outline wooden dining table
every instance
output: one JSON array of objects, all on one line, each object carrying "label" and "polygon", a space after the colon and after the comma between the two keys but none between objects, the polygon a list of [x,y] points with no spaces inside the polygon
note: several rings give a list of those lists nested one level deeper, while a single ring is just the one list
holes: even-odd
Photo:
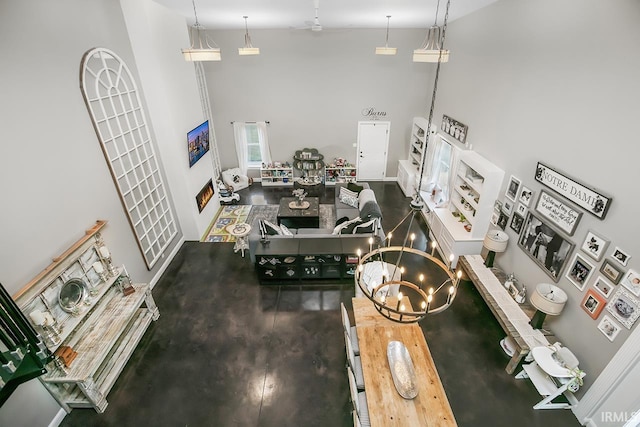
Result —
[{"label": "wooden dining table", "polygon": [[[434,363],[424,335],[418,324],[400,324],[387,319],[378,313],[372,302],[365,298],[352,298],[356,330],[359,344],[369,416],[372,427],[393,426],[427,426],[431,427],[450,426],[457,426],[456,421]],[[415,380],[418,390],[417,396],[412,399],[405,399],[398,392],[394,384],[387,356],[387,347],[390,341],[399,341],[405,345],[411,358],[415,373]]]}]

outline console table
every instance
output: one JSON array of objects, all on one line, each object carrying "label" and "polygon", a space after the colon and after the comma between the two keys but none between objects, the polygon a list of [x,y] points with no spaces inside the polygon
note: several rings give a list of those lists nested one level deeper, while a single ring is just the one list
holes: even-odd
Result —
[{"label": "console table", "polygon": [[[370,423],[371,427],[390,426],[458,426],[437,371],[422,330],[417,324],[401,324],[390,321],[379,314],[367,298],[352,298],[356,330],[358,338]],[[387,346],[390,341],[401,341],[409,352],[415,371],[418,394],[414,399],[405,399],[398,393],[394,384],[387,357]]]},{"label": "console table", "polygon": [[522,306],[515,302],[509,293],[492,271],[484,265],[484,261],[480,255],[464,255],[459,258],[459,262],[481,295],[507,335],[512,339],[516,346],[514,353],[505,369],[507,373],[512,374],[525,356],[529,354],[531,349],[538,346],[545,346],[550,344],[546,337],[540,330],[536,330],[529,324],[530,318]]}]

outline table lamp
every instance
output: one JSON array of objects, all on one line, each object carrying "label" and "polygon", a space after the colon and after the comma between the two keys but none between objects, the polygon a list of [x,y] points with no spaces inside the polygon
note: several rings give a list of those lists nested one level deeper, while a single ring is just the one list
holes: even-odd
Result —
[{"label": "table lamp", "polygon": [[505,252],[509,238],[507,234],[503,231],[499,230],[491,230],[486,233],[483,243],[483,245],[488,251],[485,261],[485,266],[489,268],[493,267],[493,263],[495,258],[495,254]]},{"label": "table lamp", "polygon": [[541,329],[546,316],[547,315],[559,315],[563,309],[567,301],[567,294],[560,288],[554,285],[546,283],[539,283],[530,298],[531,304],[537,309],[529,324],[535,329]]}]

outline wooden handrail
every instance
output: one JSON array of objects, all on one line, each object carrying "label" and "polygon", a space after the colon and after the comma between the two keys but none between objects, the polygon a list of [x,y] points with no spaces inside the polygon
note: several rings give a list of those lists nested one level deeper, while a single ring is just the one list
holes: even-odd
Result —
[{"label": "wooden handrail", "polygon": [[62,254],[52,259],[53,262],[16,293],[12,296],[15,302],[16,300],[27,292],[47,274],[54,269],[64,260],[77,249],[102,229],[107,222],[106,220],[97,220],[93,226],[85,231],[85,235],[77,241]]}]

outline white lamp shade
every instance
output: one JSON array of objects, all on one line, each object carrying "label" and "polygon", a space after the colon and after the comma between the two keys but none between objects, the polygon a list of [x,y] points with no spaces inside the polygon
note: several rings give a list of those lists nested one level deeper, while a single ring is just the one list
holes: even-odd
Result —
[{"label": "white lamp shade", "polygon": [[243,56],[250,55],[259,55],[260,53],[260,49],[255,47],[241,47],[243,48],[238,48],[239,55]]},{"label": "white lamp shade", "polygon": [[559,315],[562,311],[568,299],[567,294],[560,288],[554,285],[546,283],[539,283],[536,287],[530,298],[531,304],[538,310],[549,315]]},{"label": "white lamp shade", "polygon": [[221,61],[221,52],[219,48],[203,49],[188,48],[186,49],[182,49],[183,56],[186,61]]},{"label": "white lamp shade", "polygon": [[498,253],[504,252],[506,250],[509,238],[507,233],[503,231],[499,230],[490,230],[485,236],[483,243],[483,245],[487,250],[492,251]]},{"label": "white lamp shade", "polygon": [[376,55],[396,55],[397,51],[397,48],[392,47],[388,47],[384,46],[386,47],[376,47],[375,52]]},{"label": "white lamp shade", "polygon": [[[434,50],[418,49],[413,50],[413,62],[422,62],[437,63],[441,55],[440,62],[448,62],[449,58],[449,50]],[[439,53],[442,52],[442,55]]]}]

